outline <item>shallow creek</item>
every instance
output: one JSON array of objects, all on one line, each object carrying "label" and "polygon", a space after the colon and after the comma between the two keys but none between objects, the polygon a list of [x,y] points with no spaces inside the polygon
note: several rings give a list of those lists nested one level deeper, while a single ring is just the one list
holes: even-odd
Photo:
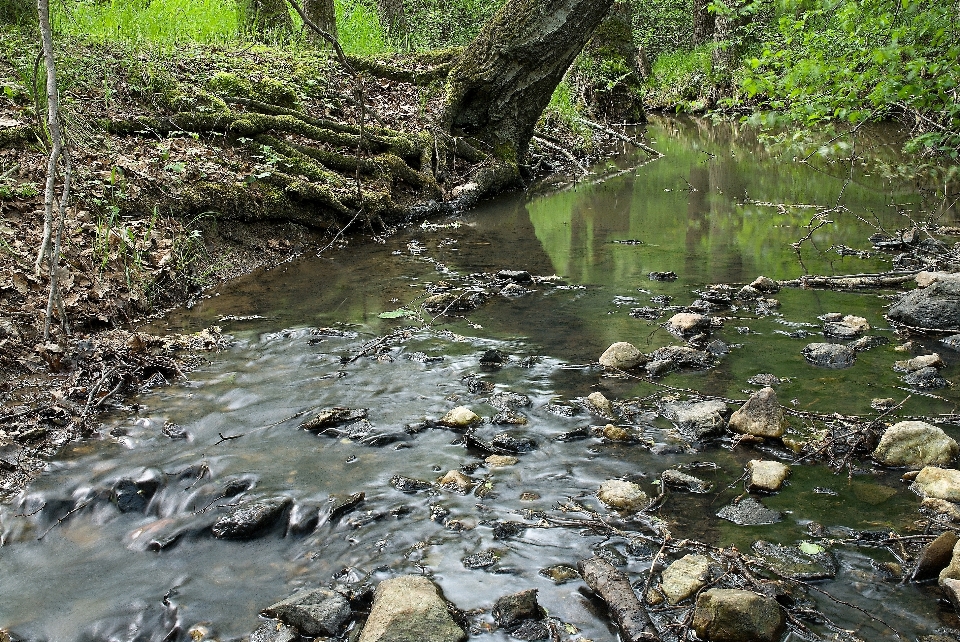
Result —
[{"label": "shallow creek", "polygon": [[[572,528],[541,528],[522,511],[547,511],[572,498],[603,511],[594,494],[611,477],[634,480],[653,496],[662,471],[678,467],[715,485],[709,494],[671,493],[658,513],[676,536],[747,551],[759,539],[791,545],[808,539],[810,522],[858,530],[910,532],[920,502],[894,471],[835,477],[823,464],[795,463],[788,487],[762,502],[785,516],[777,525],[738,526],[715,515],[741,493],[743,466],[753,458],[791,458],[783,447],[733,447],[730,440],[688,444],[655,410],[655,398],[672,392],[641,381],[604,377],[595,360],[614,341],[630,341],[646,352],[680,342],[653,321],[629,315],[663,294],[682,307],[698,298],[693,291],[709,283],[746,284],[759,275],[786,280],[804,274],[854,274],[889,269],[891,255],[873,252],[867,240],[876,221],[891,230],[910,226],[898,209],[917,216],[920,197],[910,189],[859,173],[845,186],[845,170],[826,171],[769,154],[744,130],[680,120],[657,120],[647,131],[667,157],[645,164],[628,155],[614,161],[600,179],[557,192],[504,197],[454,219],[436,220],[372,243],[327,251],[233,283],[156,324],[150,331],[195,331],[216,323],[237,340],[185,380],[144,394],[105,419],[101,438],[69,446],[22,498],[0,508],[0,628],[28,640],[161,640],[178,623],[183,640],[189,627],[203,622],[220,639],[242,637],[258,627],[258,611],[303,587],[384,579],[401,573],[429,573],[458,608],[488,610],[499,595],[534,587],[550,615],[565,621],[570,639],[611,640],[615,634],[602,607],[586,595],[580,580],[556,584],[540,570],[577,561],[603,549],[642,587],[654,552]],[[861,294],[785,289],[776,295],[782,306],[763,316],[749,306],[715,312],[727,319],[714,336],[734,347],[713,369],[672,373],[657,381],[741,401],[758,388],[746,380],[762,372],[784,379],[776,388],[781,403],[801,409],[871,415],[870,399],[909,395],[892,364],[903,357],[883,314],[889,292]],[[896,639],[875,617],[895,626],[906,640],[954,621],[931,589],[884,580],[875,563],[894,560],[885,550],[836,545],[837,577],[816,586],[862,611],[811,595],[836,622],[867,640]],[[462,284],[469,275],[509,269],[562,277],[562,282],[530,284],[524,296],[497,296],[461,318],[381,318],[380,314],[422,301],[428,283]],[[251,541],[214,540],[208,527],[242,498],[292,497],[295,513],[320,512],[360,491],[366,500],[353,511],[299,535],[278,527]],[[803,361],[802,347],[821,340],[818,316],[832,312],[862,316],[891,343],[860,353],[852,368],[822,371]],[[488,419],[475,433],[485,442],[501,431],[535,442],[513,467],[491,468],[452,431],[416,424],[433,421],[460,404]],[[617,444],[594,437],[558,442],[560,434],[607,423],[579,401],[596,390],[617,401],[645,398],[646,411],[619,422],[642,431],[643,443]],[[389,443],[370,445],[298,429],[311,412],[328,405],[370,409],[368,419]],[[470,392],[467,375],[530,398],[526,426],[492,426],[488,392]],[[464,465],[485,491],[464,495],[438,488],[405,495],[389,483],[396,474],[431,481]],[[120,479],[153,480],[157,488],[144,511],[122,512],[105,497]],[[958,393],[947,389],[912,397],[899,412],[919,416],[953,410]],[[802,264],[791,244],[804,237],[814,209],[770,204],[834,205],[838,199],[849,211],[836,213],[801,246]],[[413,334],[353,360],[371,340],[404,326]],[[151,537],[185,523],[187,533],[161,551],[148,550]],[[493,550],[497,561],[486,568],[466,568],[463,558]],[[945,378],[959,381],[956,354],[930,343],[948,361]],[[494,525],[506,520],[527,526],[508,537],[494,538]],[[167,421],[180,425],[190,439],[173,441],[160,432]],[[492,349],[508,357],[498,368],[478,363]],[[812,428],[791,417],[789,434],[802,437]],[[651,281],[651,271],[675,271],[676,282]],[[841,256],[836,246],[869,249],[869,256]],[[229,481],[249,490],[224,498]]]}]

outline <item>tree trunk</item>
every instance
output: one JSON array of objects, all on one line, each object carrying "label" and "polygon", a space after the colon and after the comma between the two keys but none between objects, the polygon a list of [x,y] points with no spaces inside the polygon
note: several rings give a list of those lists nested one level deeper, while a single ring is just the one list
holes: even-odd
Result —
[{"label": "tree trunk", "polygon": [[[337,24],[336,19],[336,12],[334,0],[303,0],[303,7],[305,14],[320,28],[335,38],[338,38]],[[309,39],[315,43],[326,43],[325,39],[311,29],[305,29]]]},{"label": "tree trunk", "polygon": [[383,28],[389,35],[396,37],[401,37],[405,35],[407,31],[407,19],[404,4],[404,0],[377,0],[376,4],[378,17]]},{"label": "tree trunk", "polygon": [[693,47],[697,47],[713,40],[715,24],[715,17],[708,9],[711,0],[693,0],[693,36],[692,43]]},{"label": "tree trunk", "polygon": [[579,93],[583,96],[591,115],[602,119],[637,123],[645,120],[642,102],[643,89],[640,82],[649,72],[641,66],[638,54],[643,52],[636,47],[633,39],[634,7],[633,2],[617,0],[607,16],[597,28],[582,53],[589,60],[589,71],[582,73],[583,62],[577,63],[570,75],[574,83],[581,87]]},{"label": "tree trunk", "polygon": [[713,74],[717,83],[721,87],[729,87],[733,70],[739,58],[740,42],[739,28],[743,26],[743,19],[737,15],[742,4],[741,0],[730,0],[715,16],[714,27]]},{"label": "tree trunk", "polygon": [[268,36],[278,32],[283,33],[292,31],[293,25],[292,20],[285,0],[241,0],[242,22],[243,29],[250,35],[254,37]]},{"label": "tree trunk", "polygon": [[38,18],[38,13],[37,5],[29,0],[0,0],[0,24],[21,25],[33,25],[37,24]]},{"label": "tree trunk", "polygon": [[558,84],[595,29],[609,12],[614,0],[508,0],[468,47],[448,77],[444,122],[453,135],[463,135],[473,138],[499,162],[517,173],[524,159],[536,124]]}]

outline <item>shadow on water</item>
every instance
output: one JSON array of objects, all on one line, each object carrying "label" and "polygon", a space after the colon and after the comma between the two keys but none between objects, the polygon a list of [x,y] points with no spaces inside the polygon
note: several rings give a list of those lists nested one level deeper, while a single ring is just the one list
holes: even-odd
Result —
[{"label": "shadow on water", "polygon": [[[636,168],[636,157],[617,158],[607,170],[611,178],[544,195],[509,195],[454,219],[440,220],[370,243],[252,275],[155,324],[153,330],[198,330],[219,320],[237,341],[182,383],[138,397],[138,410],[118,410],[104,422],[103,439],[70,446],[16,504],[0,507],[0,627],[30,640],[187,639],[189,628],[200,623],[222,638],[242,636],[256,628],[258,611],[301,587],[378,580],[400,573],[429,573],[461,609],[489,608],[498,596],[533,586],[546,609],[590,639],[611,639],[607,618],[579,590],[581,583],[555,584],[538,571],[553,564],[572,564],[604,547],[641,584],[650,567],[650,553],[578,529],[540,528],[527,511],[551,511],[571,497],[600,509],[594,494],[602,481],[623,476],[653,493],[662,470],[685,465],[716,487],[711,495],[672,494],[660,512],[677,536],[748,550],[757,539],[792,544],[808,538],[810,523],[861,530],[909,532],[920,501],[890,472],[835,477],[821,465],[797,464],[789,487],[762,501],[785,516],[777,525],[744,527],[715,517],[743,488],[737,481],[750,458],[783,456],[780,451],[687,442],[667,421],[648,413],[626,420],[644,439],[629,446],[593,438],[558,442],[560,434],[607,422],[577,401],[598,390],[617,401],[668,393],[647,383],[605,377],[590,363],[613,341],[631,341],[646,352],[678,341],[657,323],[630,315],[634,308],[692,304],[707,283],[747,283],[762,273],[775,279],[888,270],[891,256],[872,252],[866,239],[877,227],[903,228],[922,201],[912,188],[858,173],[854,182],[767,153],[748,129],[687,120],[657,120],[647,130],[666,158]],[[717,312],[726,322],[714,335],[734,347],[715,369],[669,374],[662,382],[740,400],[756,389],[746,380],[759,372],[778,375],[780,400],[797,408],[868,415],[873,397],[906,397],[892,363],[900,357],[890,344],[863,353],[849,370],[820,371],[805,363],[799,350],[819,338],[819,315],[836,311],[865,317],[878,335],[894,338],[882,314],[888,300],[873,294],[783,290],[779,308],[760,315],[749,305]],[[890,561],[885,551],[837,547],[839,576],[818,586],[913,635],[950,621],[928,589],[882,581],[876,562]],[[430,291],[462,285],[501,270],[523,270],[563,281],[535,283],[524,296],[494,296],[480,309],[425,326],[412,319],[381,318],[380,314],[419,304]],[[513,466],[492,469],[451,430],[424,426],[460,404],[488,419],[475,433],[484,442],[504,431],[535,446]],[[249,542],[213,539],[210,526],[241,500],[280,496],[293,502],[277,525]],[[302,418],[327,405],[366,409],[376,445],[298,430]],[[485,489],[481,496],[433,488],[406,495],[390,485],[395,474],[430,481],[462,468]],[[489,391],[468,385],[470,374],[498,390],[527,394],[531,404],[516,409],[527,425],[493,425]],[[870,639],[893,639],[890,632],[862,612],[813,596],[842,626]],[[934,398],[915,395],[903,410],[909,415],[952,410],[958,397],[950,388]],[[832,207],[840,197],[847,210],[814,232],[798,253],[791,244],[805,236],[815,206]],[[368,340],[407,325],[410,335],[354,360]],[[493,550],[497,562],[485,569],[467,569],[462,559]],[[365,501],[353,511],[332,519],[332,507],[361,491]],[[503,367],[482,366],[478,357],[493,348],[509,356]],[[171,441],[161,431],[172,422],[182,427],[190,438]],[[792,420],[790,434],[799,439],[817,427]],[[520,532],[502,538],[501,521],[523,521]],[[675,271],[676,282],[650,281],[653,271]],[[856,256],[836,252],[840,246],[869,250]],[[946,355],[949,379],[958,359]],[[132,487],[133,505],[120,497]]]}]

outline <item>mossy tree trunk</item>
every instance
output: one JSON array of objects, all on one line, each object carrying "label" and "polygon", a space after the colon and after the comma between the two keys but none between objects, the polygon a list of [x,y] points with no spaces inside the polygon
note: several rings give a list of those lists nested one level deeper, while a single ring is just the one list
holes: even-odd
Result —
[{"label": "mossy tree trunk", "polygon": [[[591,113],[595,116],[604,119],[637,123],[645,120],[642,102],[642,80],[650,71],[644,67],[645,58],[633,41],[634,3],[628,0],[617,0],[586,46],[583,53],[587,60],[576,65],[575,82],[581,86],[581,94]],[[579,67],[586,67],[584,72],[579,71]]]},{"label": "mossy tree trunk", "polygon": [[692,45],[695,47],[702,45],[713,40],[715,24],[715,16],[709,10],[710,0],[693,0],[693,28]]},{"label": "mossy tree trunk", "polygon": [[[303,0],[303,9],[307,16],[319,27],[335,38],[338,38],[338,34],[336,18],[336,12],[334,0]],[[317,44],[327,42],[321,36],[310,29],[305,29],[311,40]]]},{"label": "mossy tree trunk", "polygon": [[[597,27],[609,12],[614,0],[508,0],[466,49],[448,77],[444,122],[453,135],[473,138],[501,164],[517,173],[525,157],[537,122],[567,70]],[[508,177],[502,173],[501,182]]]},{"label": "mossy tree trunk", "polygon": [[272,34],[289,32],[294,28],[286,0],[241,0],[242,20],[242,28],[250,35],[256,37],[268,36]]}]

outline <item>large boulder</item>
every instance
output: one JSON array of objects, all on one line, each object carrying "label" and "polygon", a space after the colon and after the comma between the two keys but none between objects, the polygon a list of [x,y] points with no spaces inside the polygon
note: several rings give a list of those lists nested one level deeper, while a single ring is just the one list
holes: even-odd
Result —
[{"label": "large boulder", "polygon": [[710,559],[702,555],[689,554],[671,563],[663,572],[660,588],[664,595],[671,604],[675,604],[693,595],[705,585],[709,579],[710,571]]},{"label": "large boulder", "polygon": [[874,459],[882,464],[890,466],[904,466],[917,469],[928,466],[948,465],[960,451],[960,446],[941,429],[928,423],[920,421],[904,421],[893,425],[884,432],[876,449],[873,454]]},{"label": "large boulder", "polygon": [[607,480],[601,484],[597,495],[599,500],[607,506],[616,510],[629,511],[638,511],[646,507],[649,502],[648,495],[636,484],[631,482],[619,480]]},{"label": "large boulder", "polygon": [[460,642],[468,636],[451,615],[445,601],[436,585],[426,577],[414,575],[406,575],[382,581],[376,588],[370,614],[359,637],[359,642]]},{"label": "large boulder", "polygon": [[728,424],[730,429],[738,433],[762,437],[771,437],[778,438],[782,436],[784,431],[783,421],[784,414],[773,388],[767,387],[755,392],[740,409],[733,413]]},{"label": "large boulder", "polygon": [[938,275],[937,279],[925,288],[914,290],[906,294],[889,309],[887,316],[893,321],[915,327],[942,330],[954,329],[960,327],[960,275]]},{"label": "large boulder", "polygon": [[606,349],[599,359],[599,363],[603,366],[609,368],[627,370],[642,364],[646,359],[645,355],[637,348],[633,345],[627,342],[616,342]]},{"label": "large boulder", "polygon": [[951,502],[960,502],[960,470],[942,468],[931,466],[927,466],[922,469],[915,479],[913,488],[918,491],[925,498],[930,498],[944,500]]},{"label": "large boulder", "polygon": [[325,636],[336,636],[345,622],[349,619],[351,612],[349,601],[342,594],[323,588],[300,591],[286,599],[263,610],[265,616],[278,619],[282,622],[297,629],[301,633],[310,637]]},{"label": "large boulder", "polygon": [[775,642],[782,636],[786,627],[786,616],[784,611],[776,600],[750,591],[735,589],[710,589],[700,594],[697,600],[692,626],[698,637],[703,640],[711,642]]},{"label": "large boulder", "polygon": [[660,412],[665,418],[674,423],[683,435],[692,439],[701,439],[722,433],[726,425],[727,406],[723,401],[712,400],[714,401],[665,403],[662,407]]}]

